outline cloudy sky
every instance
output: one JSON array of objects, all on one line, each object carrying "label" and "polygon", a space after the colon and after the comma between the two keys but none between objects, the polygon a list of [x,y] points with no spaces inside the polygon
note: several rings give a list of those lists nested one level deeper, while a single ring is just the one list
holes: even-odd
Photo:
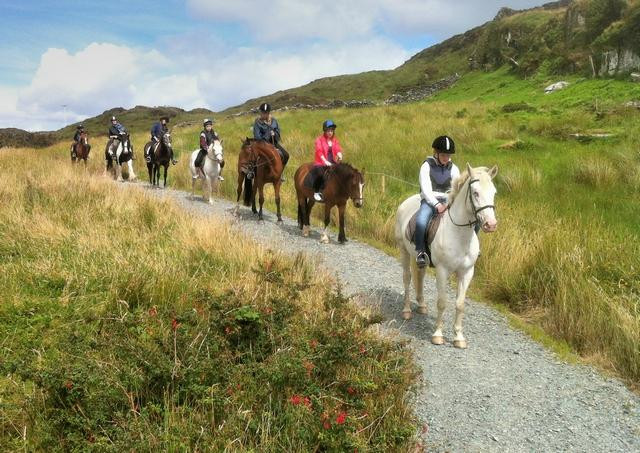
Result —
[{"label": "cloudy sky", "polygon": [[542,4],[544,0],[352,0],[346,2],[326,2],[315,0],[128,0],[79,1],[61,0],[2,0],[0,7],[0,127],[17,127],[29,130],[51,130],[115,107],[172,105],[187,109],[202,107],[218,110],[240,103],[249,98],[300,85],[325,76],[397,67],[419,50],[491,19],[502,5],[520,9]]}]

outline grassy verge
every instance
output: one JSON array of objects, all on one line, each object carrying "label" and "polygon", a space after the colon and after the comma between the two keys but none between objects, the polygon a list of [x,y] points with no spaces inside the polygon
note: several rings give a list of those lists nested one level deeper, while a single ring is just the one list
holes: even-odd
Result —
[{"label": "grassy verge", "polygon": [[70,168],[65,159],[38,159],[66,151],[62,148],[42,151],[16,150],[0,154],[3,177],[0,183],[0,285],[3,289],[0,310],[0,334],[3,358],[0,363],[0,442],[4,450],[47,451],[315,451],[392,451],[409,449],[416,429],[406,398],[415,374],[408,350],[401,344],[378,337],[368,327],[380,317],[357,309],[324,277],[318,277],[302,256],[286,258],[257,245],[220,224],[187,215],[169,203],[157,201],[132,188],[128,190]]}]

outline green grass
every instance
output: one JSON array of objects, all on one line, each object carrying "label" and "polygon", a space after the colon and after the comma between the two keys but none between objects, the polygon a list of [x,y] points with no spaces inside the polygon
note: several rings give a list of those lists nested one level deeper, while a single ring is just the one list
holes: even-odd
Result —
[{"label": "green grass", "polygon": [[0,333],[2,353],[0,364],[0,443],[3,451],[368,451],[404,451],[410,449],[417,429],[408,402],[408,392],[416,376],[410,354],[403,344],[380,336],[368,327],[380,320],[379,314],[357,307],[340,294],[329,276],[317,274],[303,256],[284,257],[233,232],[231,227],[195,216],[129,186],[119,186],[69,166],[65,144],[53,149],[5,151],[0,156],[4,175],[0,183],[0,287]]}]

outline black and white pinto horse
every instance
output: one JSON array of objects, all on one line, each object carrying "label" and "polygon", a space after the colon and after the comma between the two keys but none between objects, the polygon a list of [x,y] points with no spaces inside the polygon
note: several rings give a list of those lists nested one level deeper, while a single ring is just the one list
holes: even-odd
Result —
[{"label": "black and white pinto horse", "polygon": [[132,158],[133,160],[133,147],[130,140],[129,134],[122,134],[120,139],[114,139],[108,143],[105,152],[106,165],[105,174],[110,171],[116,181],[123,181],[122,174],[122,165],[126,163],[128,166],[128,180],[132,181],[138,178],[137,177],[133,169]]},{"label": "black and white pinto horse", "polygon": [[164,182],[163,187],[166,187],[168,168],[171,162],[172,148],[171,139],[171,135],[169,132],[165,132],[158,143],[148,142],[145,146],[144,152],[145,156],[151,156],[147,163],[150,184],[157,186],[159,186],[160,174],[160,167],[164,166]]}]

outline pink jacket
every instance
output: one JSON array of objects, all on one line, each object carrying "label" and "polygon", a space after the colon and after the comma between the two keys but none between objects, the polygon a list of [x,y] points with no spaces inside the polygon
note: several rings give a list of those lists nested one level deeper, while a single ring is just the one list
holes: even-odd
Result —
[{"label": "pink jacket", "polygon": [[[327,166],[327,162],[330,162],[329,157],[329,145],[327,139],[324,134],[316,138],[315,145],[315,158],[314,165]],[[338,153],[342,153],[342,149],[338,140],[335,136],[332,139],[332,147],[333,161],[337,163],[338,161]]]}]

